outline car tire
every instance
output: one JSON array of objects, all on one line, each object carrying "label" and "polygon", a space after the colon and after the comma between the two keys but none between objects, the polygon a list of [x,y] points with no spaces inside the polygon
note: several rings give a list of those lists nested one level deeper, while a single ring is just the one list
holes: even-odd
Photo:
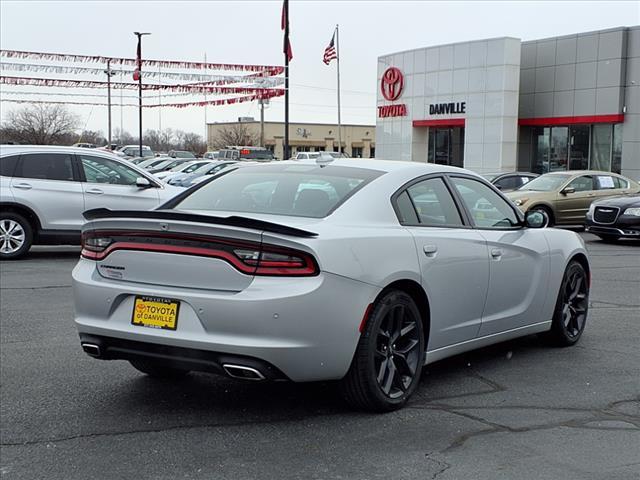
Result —
[{"label": "car tire", "polygon": [[547,333],[547,337],[552,345],[564,347],[576,344],[581,337],[584,330],[587,318],[589,297],[589,283],[588,274],[580,263],[574,260],[570,262],[565,271],[558,295],[553,317],[551,330]]},{"label": "car tire", "polygon": [[0,260],[6,260],[17,259],[25,255],[29,250],[32,244],[33,238],[33,230],[31,224],[22,216],[18,214],[10,212],[0,213]]},{"label": "car tire", "polygon": [[544,226],[547,227],[553,227],[555,224],[555,220],[553,214],[553,213],[548,207],[542,206],[536,206],[532,208],[531,207],[530,211],[536,211],[540,212],[544,215],[545,215],[548,220],[546,225]]},{"label": "car tire", "polygon": [[376,301],[371,310],[361,335],[350,367],[345,377],[341,380],[340,387],[344,398],[353,408],[375,412],[386,412],[395,410],[403,406],[418,386],[423,364],[425,339],[424,328],[419,310],[411,297],[403,291],[393,290],[386,293]]},{"label": "car tire", "polygon": [[140,360],[130,360],[130,364],[139,371],[151,377],[161,379],[177,379],[186,376],[189,372],[189,370],[175,368],[149,360],[138,359]]},{"label": "car tire", "polygon": [[598,235],[601,240],[606,243],[614,243],[618,242],[619,238],[618,236],[612,235]]}]

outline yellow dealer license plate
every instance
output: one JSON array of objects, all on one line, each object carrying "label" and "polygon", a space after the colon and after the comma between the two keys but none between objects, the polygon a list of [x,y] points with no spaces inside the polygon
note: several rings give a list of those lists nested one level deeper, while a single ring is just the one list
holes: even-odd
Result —
[{"label": "yellow dealer license plate", "polygon": [[131,324],[135,325],[161,329],[176,330],[180,303],[178,300],[157,297],[143,296],[136,296],[133,309],[132,320]]}]

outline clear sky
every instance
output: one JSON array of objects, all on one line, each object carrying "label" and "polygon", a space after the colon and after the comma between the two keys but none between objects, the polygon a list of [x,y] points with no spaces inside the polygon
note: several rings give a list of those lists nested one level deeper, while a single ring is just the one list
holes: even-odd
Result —
[{"label": "clear sky", "polygon": [[[336,122],[335,61],[329,67],[322,64],[322,56],[336,23],[340,24],[343,123],[375,124],[376,60],[379,55],[432,45],[504,36],[528,40],[640,23],[640,1],[448,1],[318,1],[290,0],[291,40],[294,56],[291,66],[291,121]],[[133,31],[153,32],[143,43],[143,58],[201,61],[206,53],[208,62],[282,64],[281,1],[27,1],[1,0],[0,5],[0,45],[1,49],[43,51],[134,58],[136,42]],[[149,110],[144,113],[144,128],[166,127],[204,133],[205,108]],[[207,107],[208,121],[234,121],[239,116],[260,116],[257,104],[248,103],[235,106]],[[106,131],[106,107],[73,107],[89,129]],[[124,108],[122,116],[123,128],[135,134],[138,128],[136,108]],[[282,98],[273,101],[266,111],[266,120],[283,120]],[[120,107],[114,109],[114,127],[120,127]],[[13,104],[1,103],[2,110],[13,108]],[[2,92],[18,88],[2,86]]]}]

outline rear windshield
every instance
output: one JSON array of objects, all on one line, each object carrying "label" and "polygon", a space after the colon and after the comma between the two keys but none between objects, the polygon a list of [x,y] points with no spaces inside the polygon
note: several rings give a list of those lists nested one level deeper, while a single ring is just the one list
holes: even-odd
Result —
[{"label": "rear windshield", "polygon": [[369,169],[328,165],[323,167],[316,165],[265,165],[261,166],[239,168],[221,176],[196,190],[173,208],[185,210],[227,211],[321,218],[326,216],[346,200],[352,194],[384,172]]}]

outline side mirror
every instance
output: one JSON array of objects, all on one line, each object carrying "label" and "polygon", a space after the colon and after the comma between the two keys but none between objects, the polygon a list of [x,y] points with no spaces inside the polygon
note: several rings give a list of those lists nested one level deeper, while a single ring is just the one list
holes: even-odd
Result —
[{"label": "side mirror", "polygon": [[571,187],[566,187],[560,192],[564,195],[575,193],[575,188]]},{"label": "side mirror", "polygon": [[525,215],[525,223],[526,227],[531,228],[542,228],[548,225],[549,219],[545,211],[538,210],[528,211]]},{"label": "side mirror", "polygon": [[147,178],[143,177],[137,177],[136,180],[136,186],[141,189],[145,189],[150,188],[153,186],[149,180]]}]

